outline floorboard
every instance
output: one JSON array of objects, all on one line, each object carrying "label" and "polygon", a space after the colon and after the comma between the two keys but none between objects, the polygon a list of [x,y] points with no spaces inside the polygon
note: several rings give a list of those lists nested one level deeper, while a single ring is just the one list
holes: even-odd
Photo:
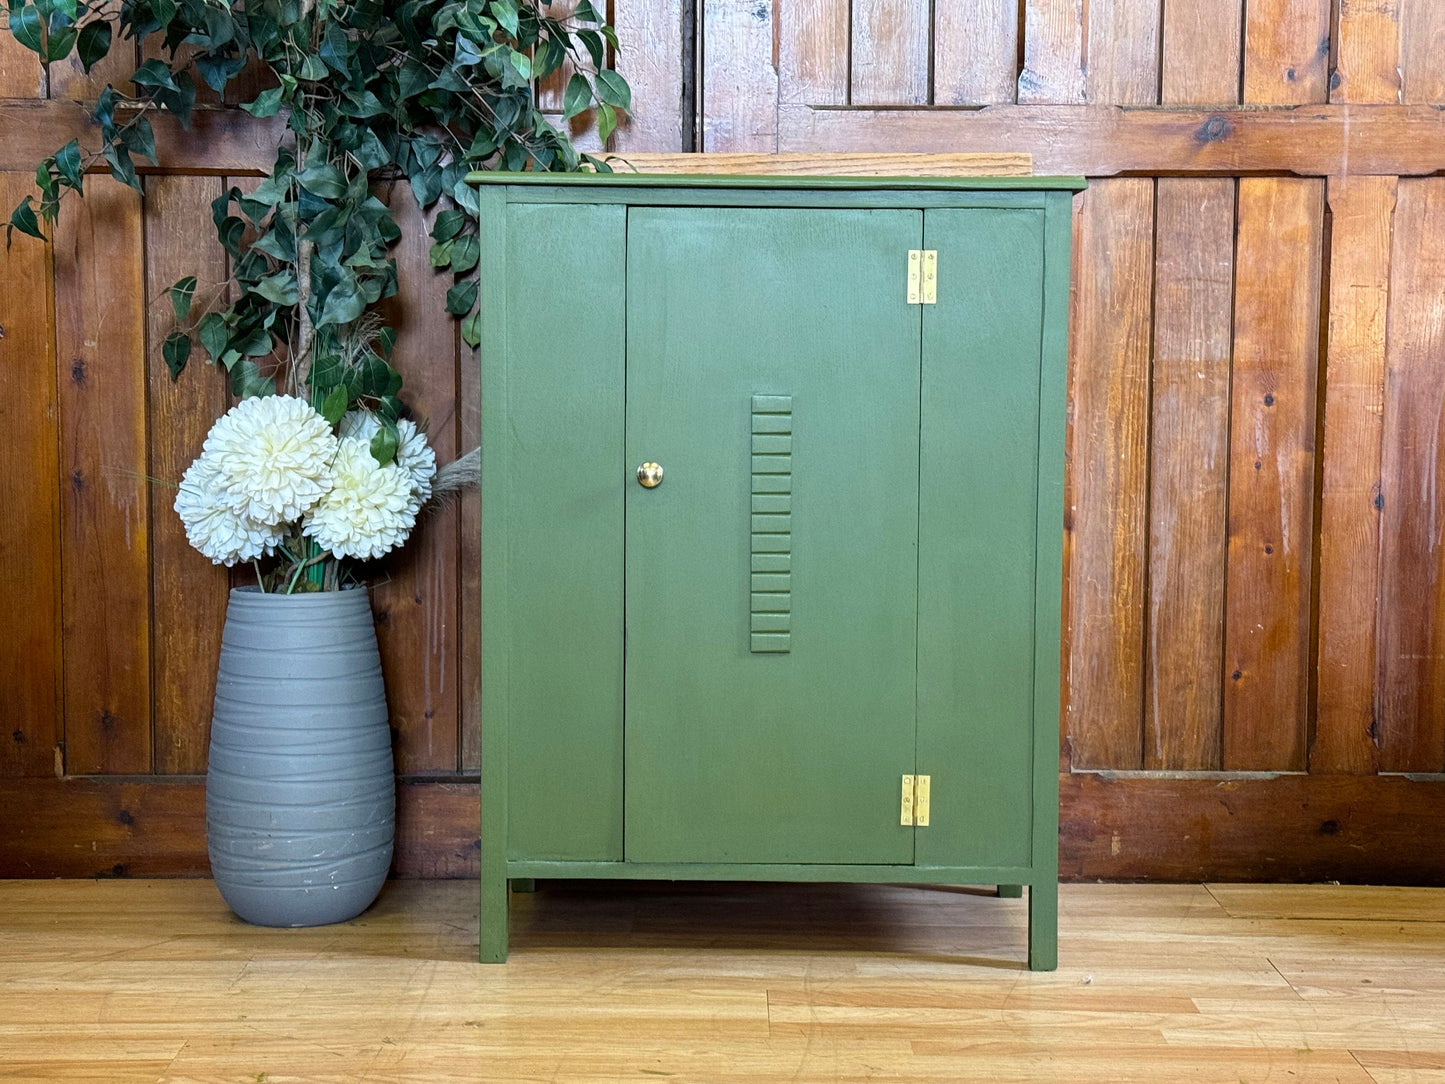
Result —
[{"label": "floorboard", "polygon": [[1445,891],[1330,886],[1066,885],[1061,892],[1060,970],[1038,975],[1023,969],[1027,904],[980,890],[883,886],[541,883],[538,893],[513,897],[513,959],[503,967],[478,965],[475,885],[456,881],[393,881],[373,908],[353,923],[299,932],[249,928],[230,915],[209,881],[0,881],[0,1080],[133,1081],[693,1081],[713,1083],[799,1081],[1333,1082],[1387,1084],[1445,1081]]}]

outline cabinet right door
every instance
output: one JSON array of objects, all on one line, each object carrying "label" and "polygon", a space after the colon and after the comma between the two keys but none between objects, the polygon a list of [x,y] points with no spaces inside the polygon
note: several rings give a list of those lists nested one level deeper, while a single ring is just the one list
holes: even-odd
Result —
[{"label": "cabinet right door", "polygon": [[938,252],[938,299],[923,310],[921,399],[917,708],[918,714],[917,772],[932,775],[932,824],[917,831],[914,862],[919,865],[1027,866],[1030,860],[1037,488],[1043,277],[1043,210],[1030,208],[928,209],[924,219],[925,247]]}]

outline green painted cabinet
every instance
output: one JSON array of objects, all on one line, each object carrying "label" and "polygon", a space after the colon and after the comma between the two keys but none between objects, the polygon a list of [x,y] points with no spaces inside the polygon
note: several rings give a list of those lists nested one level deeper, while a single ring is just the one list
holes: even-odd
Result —
[{"label": "green painted cabinet", "polygon": [[1058,643],[1070,194],[1080,183],[1066,178],[944,181],[477,174],[482,225],[482,959],[506,958],[508,881],[544,877],[814,880],[1029,885],[1031,967],[1052,969],[1056,959]]}]

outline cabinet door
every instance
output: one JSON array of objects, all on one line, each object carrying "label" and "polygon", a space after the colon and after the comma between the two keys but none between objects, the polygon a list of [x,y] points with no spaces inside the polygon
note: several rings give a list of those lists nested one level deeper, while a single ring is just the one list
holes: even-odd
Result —
[{"label": "cabinet door", "polygon": [[650,490],[629,479],[626,503],[626,858],[635,862],[910,863],[914,832],[899,825],[899,777],[914,765],[920,314],[905,302],[906,251],[920,246],[923,215],[914,209],[632,208],[628,222],[626,443],[629,464],[661,463],[664,481]]},{"label": "cabinet door", "polygon": [[[1043,211],[1032,209],[931,209],[926,213],[925,246],[938,252],[938,300],[923,311],[918,719],[918,772],[931,774],[931,825],[918,830],[917,865],[1029,866],[1031,833],[1037,493],[1043,273]],[[1055,720],[1054,705],[1046,705],[1042,717]]]}]

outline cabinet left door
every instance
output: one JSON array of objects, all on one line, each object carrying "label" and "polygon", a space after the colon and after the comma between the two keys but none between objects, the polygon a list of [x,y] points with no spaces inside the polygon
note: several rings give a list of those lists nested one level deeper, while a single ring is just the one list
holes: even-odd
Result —
[{"label": "cabinet left door", "polygon": [[482,379],[484,484],[483,509],[483,679],[486,704],[506,704],[507,855],[510,859],[620,861],[623,856],[623,510],[625,207],[617,204],[513,203],[505,206],[504,273],[484,283]]}]

